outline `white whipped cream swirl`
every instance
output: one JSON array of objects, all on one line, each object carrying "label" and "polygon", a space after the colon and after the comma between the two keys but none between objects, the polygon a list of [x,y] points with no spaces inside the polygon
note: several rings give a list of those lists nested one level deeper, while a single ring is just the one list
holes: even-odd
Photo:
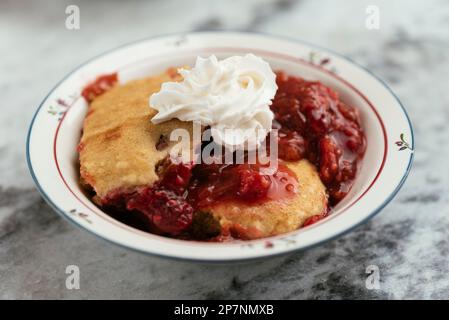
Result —
[{"label": "white whipped cream swirl", "polygon": [[198,121],[202,126],[211,126],[211,133],[214,141],[222,145],[237,148],[252,146],[257,146],[266,138],[260,132],[268,133],[271,129],[274,116],[269,107],[277,91],[276,78],[268,63],[253,54],[248,54],[244,56],[234,56],[220,61],[213,55],[208,58],[198,57],[193,69],[178,69],[183,78],[183,82],[167,82],[162,84],[161,90],[150,97],[150,106],[159,112],[150,120],[156,124],[176,118],[182,121]]}]

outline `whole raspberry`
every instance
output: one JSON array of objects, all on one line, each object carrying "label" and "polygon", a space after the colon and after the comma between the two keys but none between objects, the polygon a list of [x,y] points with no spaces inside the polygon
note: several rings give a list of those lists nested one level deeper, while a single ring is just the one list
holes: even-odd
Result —
[{"label": "whole raspberry", "polygon": [[171,190],[180,195],[185,191],[188,184],[192,175],[193,163],[184,163],[174,164],[170,163],[163,171],[162,176],[163,176],[160,182],[159,181],[159,185],[165,189]]},{"label": "whole raspberry", "polygon": [[266,196],[271,184],[271,181],[268,176],[262,174],[257,167],[255,167],[248,165],[242,165],[236,168],[239,175],[239,184],[237,194],[238,197],[244,200],[251,201],[255,201],[263,198]]},{"label": "whole raspberry", "polygon": [[173,191],[155,188],[146,188],[127,202],[127,210],[137,210],[145,214],[156,228],[165,233],[175,236],[180,234],[188,229],[192,223],[193,215],[193,208],[184,198],[178,195]]}]

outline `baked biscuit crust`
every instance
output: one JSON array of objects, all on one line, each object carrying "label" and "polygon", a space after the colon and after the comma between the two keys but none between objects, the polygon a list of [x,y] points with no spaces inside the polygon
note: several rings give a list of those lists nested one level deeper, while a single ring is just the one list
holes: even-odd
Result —
[{"label": "baked biscuit crust", "polygon": [[[174,129],[183,128],[192,133],[192,123],[175,120],[168,121],[163,124],[156,125],[151,122],[151,118],[156,114],[156,110],[149,108],[148,99],[151,94],[158,91],[163,82],[179,80],[179,76],[170,69],[159,76],[131,81],[123,85],[118,85],[92,101],[87,115],[84,122],[84,127],[79,149],[80,172],[83,183],[92,187],[100,199],[117,190],[124,192],[129,192],[141,186],[150,186],[159,179],[156,170],[157,163],[167,157],[170,148],[177,142],[171,142],[166,138]],[[162,136],[168,145],[163,149],[156,147]]]},{"label": "baked biscuit crust", "polygon": [[227,230],[232,234],[237,236],[242,239],[254,239],[267,237],[293,231],[301,227],[307,219],[313,216],[325,214],[327,209],[327,200],[326,189],[319,177],[317,170],[309,161],[304,159],[298,162],[286,163],[287,167],[295,174],[298,180],[298,193],[292,198],[287,198],[282,200],[265,202],[258,204],[244,204],[240,202],[229,202],[219,203],[207,209],[219,222],[223,230]]}]

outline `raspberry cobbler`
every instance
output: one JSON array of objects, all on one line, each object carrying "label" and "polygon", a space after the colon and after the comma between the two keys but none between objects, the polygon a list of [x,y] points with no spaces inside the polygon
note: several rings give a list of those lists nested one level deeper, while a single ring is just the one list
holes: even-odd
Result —
[{"label": "raspberry cobbler", "polygon": [[[117,74],[103,75],[85,88],[82,94],[90,106],[84,123],[83,134],[78,148],[80,163],[81,182],[96,204],[116,219],[140,229],[157,234],[182,239],[212,241],[224,241],[234,239],[254,239],[285,233],[314,223],[326,216],[330,208],[339,202],[350,190],[365,149],[366,142],[357,109],[342,102],[335,91],[316,81],[310,81],[278,71],[275,80],[277,87],[270,108],[273,114],[272,128],[278,129],[278,164],[275,172],[266,172],[264,164],[211,164],[188,162],[174,163],[169,156],[169,151],[173,144],[168,138],[172,129],[183,128],[192,133],[192,124],[188,121],[172,119],[156,124],[150,121],[158,112],[148,106],[148,97],[160,90],[163,83],[182,81],[183,77],[173,68],[159,76],[131,81],[123,85],[119,84]],[[202,150],[215,139],[211,138],[207,143],[192,145],[191,150]]]}]

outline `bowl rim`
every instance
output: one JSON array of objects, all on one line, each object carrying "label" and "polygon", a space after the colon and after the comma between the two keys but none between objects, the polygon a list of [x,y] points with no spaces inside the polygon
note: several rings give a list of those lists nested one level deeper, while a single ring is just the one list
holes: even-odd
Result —
[{"label": "bowl rim", "polygon": [[[29,127],[26,142],[26,157],[29,170],[33,180],[37,188],[41,195],[51,208],[71,223],[85,230],[99,238],[124,248],[152,256],[156,256],[175,260],[208,263],[225,263],[239,261],[250,261],[264,259],[283,255],[297,251],[309,249],[342,236],[369,220],[382,210],[396,195],[403,185],[411,169],[414,157],[415,143],[413,127],[409,116],[404,106],[397,96],[387,84],[379,77],[365,67],[346,56],[327,48],[298,39],[257,32],[246,32],[219,30],[217,31],[181,32],[163,34],[147,37],[124,44],[105,51],[83,62],[67,74],[59,81],[55,85],[44,98],[35,112]],[[400,107],[402,112],[407,120],[410,132],[410,144],[412,151],[409,158],[408,164],[402,177],[394,189],[387,198],[360,221],[331,236],[325,237],[315,243],[298,248],[294,247],[288,250],[281,252],[274,253],[267,252],[263,255],[255,257],[245,257],[222,259],[207,260],[199,258],[188,258],[156,253],[129,246],[120,242],[109,239],[85,227],[75,219],[69,217],[66,211],[58,207],[49,197],[37,179],[31,160],[30,153],[30,142],[31,134],[36,118],[40,111],[54,91],[67,79],[78,70],[92,61],[102,57],[117,50],[143,42],[156,39],[174,36],[184,37],[190,35],[215,34],[213,33],[236,35],[259,36],[286,41],[299,44],[325,52],[327,52],[348,62],[365,71],[382,85],[394,98]]]}]

